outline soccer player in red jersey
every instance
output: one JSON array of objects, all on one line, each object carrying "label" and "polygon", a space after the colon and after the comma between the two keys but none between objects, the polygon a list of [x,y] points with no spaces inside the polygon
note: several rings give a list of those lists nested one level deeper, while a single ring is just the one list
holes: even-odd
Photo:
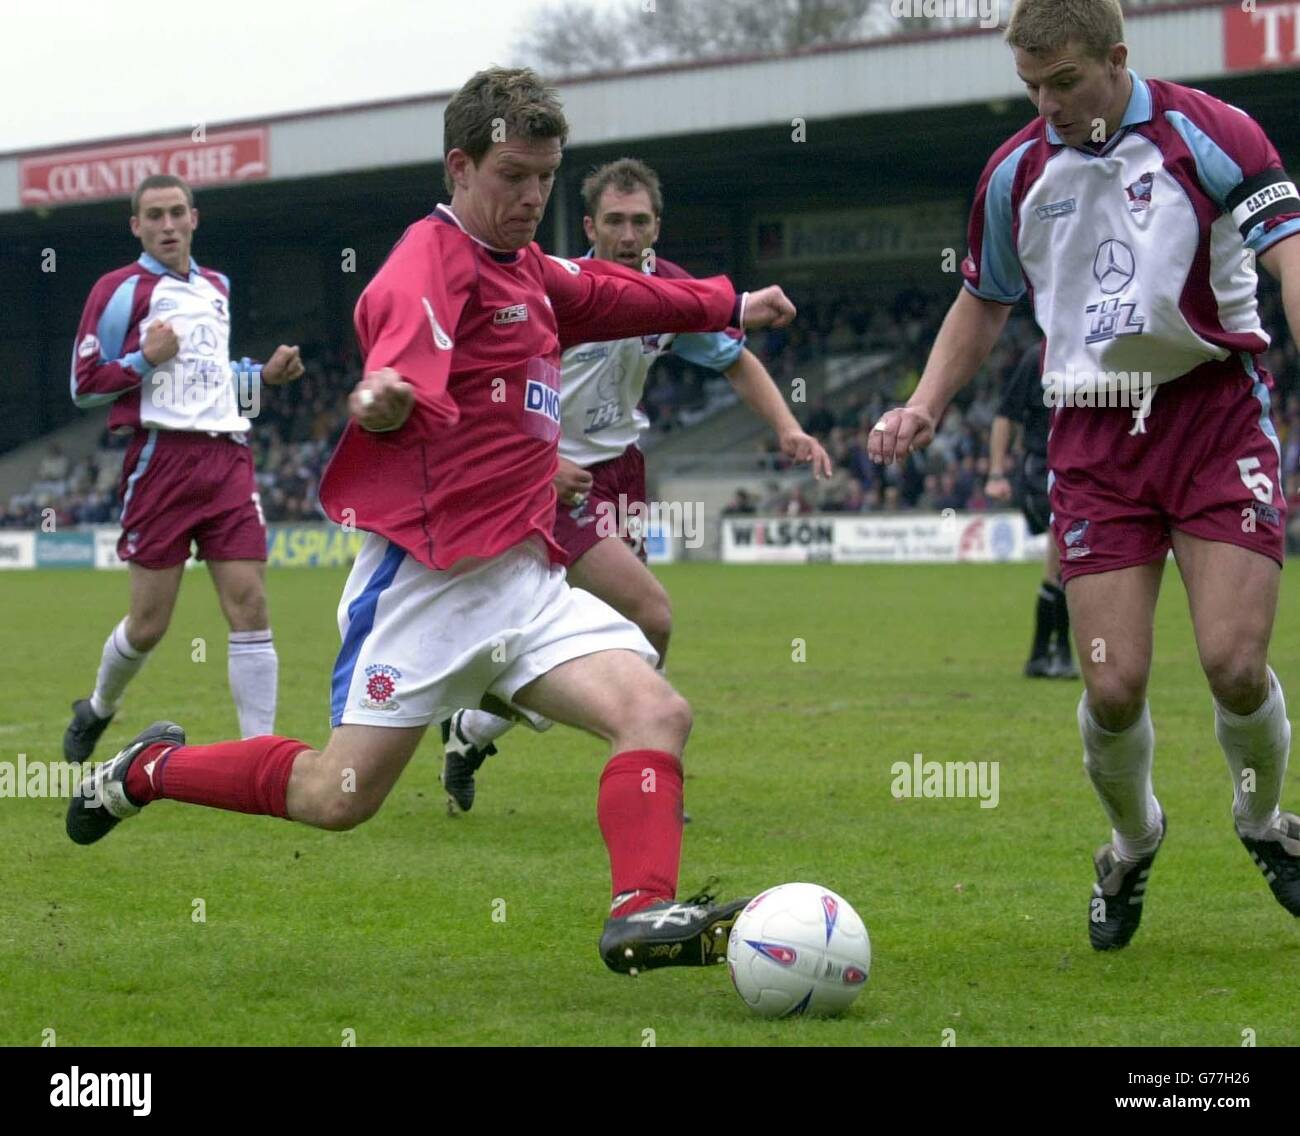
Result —
[{"label": "soccer player in red jersey", "polygon": [[[75,702],[63,745],[67,761],[85,761],[117,710],[126,687],[167,630],[193,542],[209,567],[230,632],[228,673],[242,736],[270,733],[274,727],[278,670],[265,597],[266,532],[245,433],[261,397],[257,374],[238,375],[230,362],[230,283],[226,275],[195,263],[190,250],[199,219],[188,184],[173,175],[152,175],[141,182],[132,197],[130,227],[144,249],[139,259],[100,278],[85,304],[72,361],[71,394],[80,408],[110,404],[109,429],[133,434],[122,467],[119,557],[129,563],[130,609],[105,642],[93,693]],[[280,345],[259,373],[262,384],[277,385],[296,380],[304,373],[297,346]]]},{"label": "soccer player in red jersey", "polygon": [[[643,525],[649,513],[644,458],[636,442],[650,423],[639,407],[650,366],[661,354],[670,353],[727,376],[747,405],[775,431],[783,454],[795,462],[810,463],[815,476],[830,476],[831,462],[822,445],[803,431],[762,362],[745,347],[742,333],[732,329],[715,333],[639,336],[615,341],[565,345],[561,361],[561,429],[554,536],[565,552],[569,583],[599,597],[640,627],[664,664],[671,630],[671,604],[665,588],[646,566]],[[642,161],[624,158],[595,169],[583,182],[584,229],[592,246],[588,256],[674,280],[688,276],[685,270],[653,252],[660,233],[663,203],[658,175]],[[442,724],[444,751],[442,779],[451,815],[470,810],[476,795],[475,775],[484,760],[496,752],[494,742],[515,723],[481,709],[466,708]]]},{"label": "soccer player in red jersey", "polygon": [[1300,196],[1264,132],[1247,114],[1197,90],[1142,78],[1129,69],[1119,0],[1019,0],[1006,35],[1038,117],[994,152],[980,181],[972,213],[963,287],[939,334],[920,384],[906,406],[885,414],[871,432],[871,456],[888,462],[929,444],[945,407],[987,356],[1015,303],[1029,290],[1045,343],[1044,390],[1055,406],[1048,450],[1052,523],[1086,687],[1078,708],[1085,767],[1113,830],[1095,858],[1096,883],[1089,904],[1089,941],[1098,951],[1125,947],[1138,928],[1152,863],[1166,831],[1165,814],[1152,790],[1154,735],[1146,694],[1152,654],[1154,609],[1170,547],[1187,590],[1200,660],[1212,693],[1215,731],[1233,776],[1235,830],[1283,908],[1300,917],[1300,818],[1279,808],[1291,734],[1280,683],[1266,662],[1284,553],[1285,512],[1277,437],[1269,417],[1270,378],[1258,360],[1270,343],[1258,317],[1256,263],[1281,281],[1287,323],[1300,338]]},{"label": "soccer player in red jersey", "polygon": [[613,899],[599,949],[609,968],[626,973],[661,966],[710,964],[725,956],[726,932],[746,900],[715,904],[711,895],[675,902],[682,834],[682,753],[691,724],[690,707],[653,668],[656,653],[637,626],[589,593],[567,587],[563,552],[553,540],[561,343],[658,332],[786,325],[795,311],[779,287],[737,296],[727,278],[664,281],[605,262],[573,262],[545,255],[534,242],[568,130],[560,103],[531,71],[493,69],[476,74],[447,104],[444,126],[445,177],[452,201],[408,228],[358,302],[355,319],[367,373],[348,398],[352,416],[322,480],[321,501],[330,517],[368,532],[338,607],[342,644],[332,679],[332,736],[321,751],[284,736],[190,747],[176,723],[156,723],[87,779],[68,807],[67,830],[74,841],[89,844],[157,798],[287,818],[326,829],[349,829],[375,814],[430,725],[464,705],[490,704],[540,725],[557,720],[607,739],[612,753],[600,779],[597,814],[610,859]]}]

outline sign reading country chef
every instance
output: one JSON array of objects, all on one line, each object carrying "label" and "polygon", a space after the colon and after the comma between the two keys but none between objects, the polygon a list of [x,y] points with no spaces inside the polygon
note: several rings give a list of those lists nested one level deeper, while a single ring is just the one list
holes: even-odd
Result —
[{"label": "sign reading country chef", "polygon": [[44,206],[130,196],[141,180],[153,174],[170,174],[183,178],[194,188],[265,178],[269,172],[266,128],[203,132],[177,140],[155,139],[133,143],[48,153],[20,161],[20,193],[23,206]]}]

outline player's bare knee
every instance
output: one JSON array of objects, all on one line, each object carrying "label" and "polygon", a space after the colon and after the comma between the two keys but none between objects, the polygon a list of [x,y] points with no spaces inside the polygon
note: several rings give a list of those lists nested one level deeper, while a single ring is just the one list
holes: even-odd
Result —
[{"label": "player's bare knee", "polygon": [[690,734],[693,724],[693,713],[688,701],[665,683],[664,688],[654,699],[646,704],[646,710],[649,716],[642,724],[664,735],[677,746],[683,745]]},{"label": "player's bare knee", "polygon": [[1203,659],[1203,666],[1212,692],[1216,700],[1233,714],[1250,714],[1261,705],[1268,693],[1268,682],[1266,662],[1263,656],[1250,651],[1226,651]]},{"label": "player's bare knee", "polygon": [[320,802],[314,822],[315,826],[331,831],[350,831],[375,815],[383,801],[374,799],[371,795],[339,790],[329,794]]},{"label": "player's bare knee", "polygon": [[1127,674],[1118,669],[1110,672],[1091,676],[1088,683],[1088,709],[1094,720],[1105,730],[1116,732],[1126,729],[1138,719],[1146,700],[1146,680],[1144,675]]},{"label": "player's bare knee", "polygon": [[672,620],[671,604],[666,594],[648,597],[639,607],[636,622],[646,636],[656,648],[666,647],[671,634]]},{"label": "player's bare knee", "polygon": [[134,650],[145,653],[153,650],[164,637],[170,623],[166,617],[153,613],[147,613],[139,618],[132,617],[128,619],[126,634],[127,641]]},{"label": "player's bare knee", "polygon": [[264,591],[259,588],[242,589],[228,600],[231,629],[235,631],[263,630],[269,626],[268,609]]}]

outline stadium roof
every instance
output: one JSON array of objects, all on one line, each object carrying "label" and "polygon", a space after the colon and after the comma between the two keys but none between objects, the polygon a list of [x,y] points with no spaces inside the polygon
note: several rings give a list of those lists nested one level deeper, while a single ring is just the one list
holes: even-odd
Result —
[{"label": "stadium roof", "polygon": [[[766,126],[792,131],[796,119],[812,122],[881,114],[914,116],[917,139],[927,138],[926,112],[960,105],[997,104],[1024,98],[998,29],[977,28],[905,38],[892,37],[789,54],[668,65],[559,81],[571,127],[571,146],[597,146],[681,136],[719,136]],[[208,132],[246,131],[260,149],[244,167],[260,180],[289,180],[440,162],[442,113],[451,91],[438,94],[281,115],[258,120],[207,126]],[[1290,56],[1292,35],[1269,37],[1269,22],[1235,4],[1201,3],[1142,10],[1128,16],[1127,35],[1135,68],[1142,74],[1183,81],[1300,65],[1300,50]],[[35,205],[63,204],[56,193],[33,197],[39,178],[63,160],[100,162],[151,146],[190,144],[190,125],[178,131],[0,155],[0,214]],[[1278,22],[1294,5],[1261,2],[1260,11],[1278,10]],[[93,198],[117,195],[98,191]]]}]

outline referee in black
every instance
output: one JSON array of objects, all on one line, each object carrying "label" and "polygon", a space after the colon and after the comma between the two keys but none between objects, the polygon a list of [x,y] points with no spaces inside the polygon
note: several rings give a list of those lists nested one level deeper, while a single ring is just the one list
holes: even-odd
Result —
[{"label": "referee in black", "polygon": [[[1045,401],[1040,375],[1041,340],[1026,351],[1003,386],[999,408],[991,429],[989,475],[984,493],[991,501],[1013,501],[1020,507],[1032,534],[1039,535],[1050,529],[1050,510],[1048,494],[1047,445],[1051,413]],[[1065,594],[1060,581],[1059,558],[1055,542],[1049,534],[1043,583],[1038,591],[1032,652],[1023,672],[1027,677],[1078,678],[1079,673],[1073,661],[1069,638],[1069,620]],[[1006,475],[1014,428],[1019,427],[1023,459],[1013,473],[1014,483]]]}]

